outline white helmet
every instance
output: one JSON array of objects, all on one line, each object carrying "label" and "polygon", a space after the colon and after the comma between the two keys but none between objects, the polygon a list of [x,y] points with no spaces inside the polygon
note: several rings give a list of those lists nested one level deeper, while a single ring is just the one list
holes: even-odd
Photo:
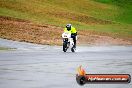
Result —
[{"label": "white helmet", "polygon": [[66,27],[67,28],[71,28],[72,25],[71,24],[67,24]]}]

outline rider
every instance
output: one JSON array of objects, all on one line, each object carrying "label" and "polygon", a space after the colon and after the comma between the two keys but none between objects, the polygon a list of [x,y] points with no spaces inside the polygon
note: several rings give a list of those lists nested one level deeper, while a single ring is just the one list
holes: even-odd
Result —
[{"label": "rider", "polygon": [[74,46],[76,49],[76,40],[77,32],[75,28],[70,24],[67,24],[65,29],[64,27],[64,32],[68,31],[71,32],[71,38],[73,38]]}]

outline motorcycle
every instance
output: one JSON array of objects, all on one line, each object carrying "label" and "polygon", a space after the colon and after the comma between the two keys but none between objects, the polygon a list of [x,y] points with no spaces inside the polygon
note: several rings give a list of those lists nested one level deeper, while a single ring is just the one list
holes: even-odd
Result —
[{"label": "motorcycle", "polygon": [[69,49],[67,48],[71,48],[71,51],[74,52],[75,52],[76,48],[74,46],[73,38],[71,38],[71,33],[69,32],[65,32],[62,34],[63,42],[63,51],[65,52]]}]

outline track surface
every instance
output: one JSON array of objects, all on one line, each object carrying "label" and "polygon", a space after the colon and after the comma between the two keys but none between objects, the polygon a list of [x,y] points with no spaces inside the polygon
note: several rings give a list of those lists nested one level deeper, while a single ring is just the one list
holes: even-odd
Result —
[{"label": "track surface", "polygon": [[[87,73],[100,73],[104,74],[111,73],[126,73],[132,75],[132,46],[105,46],[101,47],[89,46],[81,46],[77,47],[77,52],[75,53],[70,52],[70,49],[67,53],[62,52],[62,47],[56,46],[48,46],[38,45],[27,43],[12,41],[1,39],[0,40],[0,46],[4,46],[13,48],[17,48],[16,50],[2,51],[0,51],[0,88],[82,88],[82,86],[80,86],[76,83],[75,76],[77,72],[77,66],[82,65],[84,69],[85,69]],[[132,83],[128,84],[88,84],[83,86],[83,87],[88,88],[132,88]]]}]

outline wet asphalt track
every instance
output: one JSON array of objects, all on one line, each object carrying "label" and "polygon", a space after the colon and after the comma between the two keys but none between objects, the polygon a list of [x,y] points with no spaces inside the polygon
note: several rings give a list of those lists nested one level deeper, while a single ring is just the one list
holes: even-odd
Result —
[{"label": "wet asphalt track", "polygon": [[17,42],[0,39],[0,46],[4,46],[8,47],[17,48],[16,50],[2,51],[0,51],[0,88],[132,88],[132,83],[128,84],[87,84],[83,86],[79,86],[76,82],[75,77],[77,70],[76,70],[79,65],[82,65],[84,69],[85,69],[87,73],[107,73],[126,73],[132,75],[132,46],[106,46],[102,47],[88,46],[78,46],[76,54],[69,51],[66,53],[62,52],[62,47],[56,46],[48,46],[38,45],[27,43]]}]

